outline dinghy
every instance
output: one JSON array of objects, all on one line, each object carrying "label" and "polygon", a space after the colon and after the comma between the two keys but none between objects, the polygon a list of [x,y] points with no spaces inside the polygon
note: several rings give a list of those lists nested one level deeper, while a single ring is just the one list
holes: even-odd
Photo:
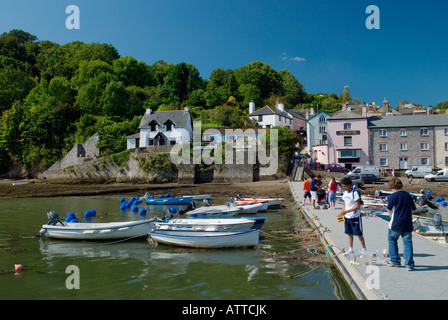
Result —
[{"label": "dinghy", "polygon": [[40,236],[45,236],[49,238],[73,240],[98,240],[121,239],[144,237],[148,236],[149,232],[155,227],[155,219],[121,222],[99,223],[87,223],[61,222],[54,211],[50,211],[48,214],[50,221],[42,226],[39,233]]},{"label": "dinghy", "polygon": [[195,230],[210,231],[233,230],[243,230],[260,229],[263,225],[265,221],[264,216],[259,218],[226,218],[222,219],[218,218],[174,219],[172,219],[166,222],[158,222],[155,224],[156,230]]},{"label": "dinghy", "polygon": [[284,200],[284,198],[250,198],[242,197],[239,193],[234,201],[247,202],[268,202],[268,208],[271,209],[281,208],[281,205]]},{"label": "dinghy", "polygon": [[181,230],[154,230],[150,232],[151,239],[158,243],[185,247],[202,248],[217,248],[240,247],[257,246],[259,239],[259,229],[253,229],[255,230],[233,231],[197,231],[193,230],[189,231]]}]

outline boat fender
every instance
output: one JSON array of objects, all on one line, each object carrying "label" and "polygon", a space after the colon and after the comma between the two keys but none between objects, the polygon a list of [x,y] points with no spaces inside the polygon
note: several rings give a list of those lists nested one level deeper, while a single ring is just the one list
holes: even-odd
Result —
[{"label": "boat fender", "polygon": [[65,222],[70,222],[70,220],[76,219],[75,213],[71,212],[72,213],[68,213],[65,219]]}]

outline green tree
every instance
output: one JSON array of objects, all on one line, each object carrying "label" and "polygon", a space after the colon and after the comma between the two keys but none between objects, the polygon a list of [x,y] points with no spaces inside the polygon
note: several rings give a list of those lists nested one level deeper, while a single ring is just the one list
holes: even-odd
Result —
[{"label": "green tree", "polygon": [[258,88],[260,92],[261,98],[265,99],[272,95],[277,95],[281,94],[282,86],[282,80],[280,76],[274,69],[264,62],[255,61],[246,65],[235,70],[234,74],[240,86],[243,84],[251,84]]},{"label": "green tree", "polygon": [[119,81],[123,82],[124,85],[127,86],[133,85],[141,87],[150,86],[156,85],[156,81],[153,76],[151,67],[147,65],[143,62],[139,61],[132,57],[127,56],[114,60],[113,65],[113,70]]},{"label": "green tree", "polygon": [[127,107],[126,103],[127,95],[126,90],[122,82],[111,81],[107,85],[101,97],[100,102],[102,107],[102,111],[103,115],[110,116],[117,116],[122,117],[126,115],[127,111]]},{"label": "green tree", "polygon": [[278,73],[282,80],[282,95],[286,101],[283,101],[290,105],[294,106],[300,103],[300,102],[304,102],[304,96],[303,85],[287,70],[282,70],[278,72]]}]

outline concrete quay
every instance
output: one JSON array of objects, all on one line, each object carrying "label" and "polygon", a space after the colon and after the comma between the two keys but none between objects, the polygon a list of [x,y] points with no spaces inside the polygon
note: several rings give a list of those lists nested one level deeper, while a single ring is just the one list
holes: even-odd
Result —
[{"label": "concrete quay", "polygon": [[[336,217],[342,206],[336,202],[336,210],[320,209],[313,210],[308,199],[306,205],[302,207],[303,197],[302,181],[290,181],[289,183],[292,195],[312,226],[316,228],[322,242],[330,252],[331,257],[358,299],[363,300],[443,300],[448,299],[448,247],[442,244],[413,233],[413,241],[415,268],[413,271],[406,271],[403,258],[401,267],[390,267],[385,264],[389,259],[382,261],[372,261],[372,256],[362,256],[359,250],[361,249],[358,239],[355,235],[353,248],[356,254],[356,260],[351,260],[343,255],[344,248],[348,249],[348,238],[344,231],[344,224],[337,221]],[[388,222],[380,218],[372,217],[363,217],[363,229],[367,252],[373,253],[379,252],[381,257],[384,248],[388,250]],[[402,240],[398,239],[400,257],[403,253]]]}]

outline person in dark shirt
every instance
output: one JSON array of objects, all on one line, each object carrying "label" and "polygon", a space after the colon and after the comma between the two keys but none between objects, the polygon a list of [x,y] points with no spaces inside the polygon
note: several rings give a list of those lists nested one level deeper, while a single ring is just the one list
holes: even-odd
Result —
[{"label": "person in dark shirt", "polygon": [[319,190],[321,185],[322,185],[321,177],[322,176],[318,175],[312,179],[311,182],[310,190],[312,203],[312,208],[315,209],[316,209],[317,192],[318,188]]},{"label": "person in dark shirt", "polygon": [[414,269],[415,263],[413,259],[413,250],[412,233],[413,229],[412,214],[416,207],[412,197],[408,192],[401,190],[403,186],[402,182],[396,178],[392,178],[389,182],[389,186],[393,193],[388,198],[388,202],[387,209],[388,213],[391,218],[389,225],[388,235],[390,260],[388,263],[389,266],[401,266],[401,261],[398,250],[398,239],[401,235],[402,238],[404,250],[403,256],[405,261],[406,270],[410,271]]}]

